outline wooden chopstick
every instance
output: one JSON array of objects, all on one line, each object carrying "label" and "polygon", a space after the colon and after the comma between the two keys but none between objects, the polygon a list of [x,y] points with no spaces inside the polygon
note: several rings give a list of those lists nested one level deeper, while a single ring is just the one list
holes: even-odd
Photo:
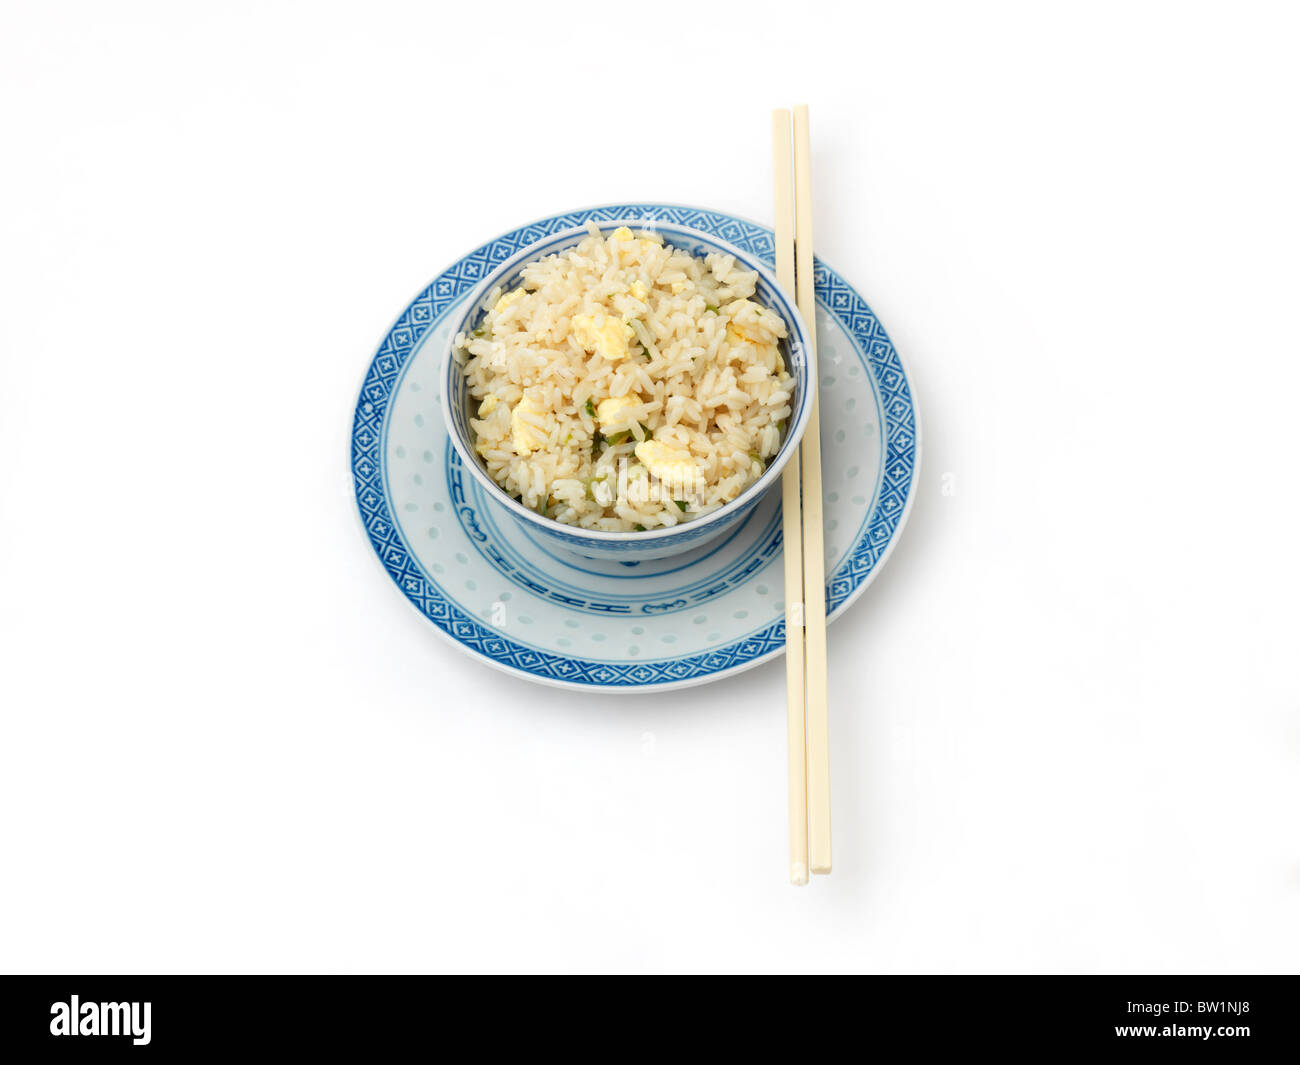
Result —
[{"label": "wooden chopstick", "polygon": [[[790,879],[792,884],[803,885],[808,881],[808,826],[805,725],[804,635],[802,623],[803,577],[800,462],[797,457],[786,465],[782,480],[783,533],[784,537],[787,695]],[[788,109],[775,109],[772,115],[774,179],[775,257],[777,280],[788,292],[795,288],[794,208],[791,115]]]},{"label": "wooden chopstick", "polygon": [[[806,684],[805,723],[807,751],[807,777],[811,873],[824,874],[831,872],[831,836],[826,638],[826,612],[819,404],[816,390],[810,419],[800,450],[802,487],[804,640]],[[794,110],[797,302],[812,344],[816,348],[816,308],[814,271],[811,170],[808,105],[797,105]]]}]

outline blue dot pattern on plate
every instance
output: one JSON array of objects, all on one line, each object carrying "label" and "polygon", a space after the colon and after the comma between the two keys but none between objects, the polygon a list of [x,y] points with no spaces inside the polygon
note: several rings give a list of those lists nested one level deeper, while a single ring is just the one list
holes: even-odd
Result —
[{"label": "blue dot pattern on plate", "polygon": [[[779,492],[772,492],[735,533],[686,555],[629,566],[583,559],[553,551],[487,501],[451,449],[438,409],[441,361],[449,339],[449,313],[497,262],[545,235],[596,220],[624,217],[661,218],[706,231],[772,262],[772,232],[717,211],[637,204],[590,209],[547,218],[493,240],[453,264],[413,301],[383,341],[369,368],[355,412],[351,457],[358,507],[372,545],[390,576],[410,601],[441,633],[480,658],[533,680],[582,688],[655,689],[704,682],[758,663],[784,650],[784,624],[774,590],[783,586]],[[868,582],[899,532],[916,481],[917,423],[908,377],[893,346],[863,299],[820,260],[816,269],[818,347],[823,380],[834,379],[837,402],[822,404],[824,508],[841,550],[827,557],[828,607],[833,618]],[[456,580],[439,579],[454,559]]]}]

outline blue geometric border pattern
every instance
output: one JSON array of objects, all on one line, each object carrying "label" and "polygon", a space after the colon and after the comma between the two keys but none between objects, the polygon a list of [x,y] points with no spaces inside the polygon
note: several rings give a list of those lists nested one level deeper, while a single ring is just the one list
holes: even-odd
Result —
[{"label": "blue geometric border pattern", "polygon": [[817,260],[814,271],[815,294],[845,326],[864,351],[872,367],[885,420],[885,449],[883,475],[878,501],[865,531],[844,563],[827,580],[827,613],[848,599],[874,569],[894,537],[912,489],[916,465],[917,426],[915,409],[907,377],[895,348],[864,299],[837,274]]},{"label": "blue geometric border pattern", "polygon": [[[670,598],[657,600],[630,594],[592,598],[572,584],[557,579],[554,587],[546,587],[529,575],[529,570],[501,533],[491,512],[485,507],[480,509],[470,505],[467,490],[468,481],[457,451],[450,444],[446,449],[445,470],[453,508],[469,541],[496,570],[530,593],[572,610],[578,610],[598,616],[664,615],[697,607],[744,583],[776,558],[782,549],[779,509],[767,522],[768,535],[759,537],[743,555],[733,561],[722,571],[716,571],[672,591]],[[557,557],[546,547],[542,547],[553,558]]]},{"label": "blue geometric border pattern", "polygon": [[[361,519],[381,564],[405,595],[438,628],[471,651],[505,667],[538,678],[579,685],[634,688],[699,679],[747,664],[785,646],[784,620],[779,620],[750,637],[695,655],[660,661],[622,662],[593,661],[545,651],[512,641],[466,612],[429,578],[409,553],[392,514],[383,486],[381,443],[388,406],[407,360],[439,317],[496,266],[520,249],[553,233],[597,221],[632,216],[663,219],[710,233],[773,262],[773,233],[768,229],[720,212],[674,205],[620,204],[569,212],[523,226],[479,247],[449,267],[413,300],[384,338],[367,371],[355,412],[351,446],[351,466]],[[866,353],[881,392],[886,448],[884,474],[877,506],[865,534],[827,581],[828,613],[848,599],[876,567],[896,533],[914,483],[916,453],[916,416],[909,383],[892,343],[865,301],[836,273],[819,260],[815,264],[816,297],[838,318]]]}]

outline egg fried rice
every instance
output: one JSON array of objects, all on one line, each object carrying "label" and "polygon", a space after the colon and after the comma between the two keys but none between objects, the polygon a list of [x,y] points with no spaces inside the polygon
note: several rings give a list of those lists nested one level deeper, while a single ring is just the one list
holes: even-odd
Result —
[{"label": "egg fried rice", "polygon": [[485,316],[471,332],[458,334],[452,346],[469,386],[474,447],[494,480],[524,505],[567,525],[616,532],[667,527],[710,513],[737,497],[759,477],[780,447],[794,387],[779,346],[788,333],[782,317],[754,300],[758,276],[722,252],[699,257],[667,244],[653,232],[621,227],[605,237],[593,224],[579,245],[524,267],[519,287],[489,293]]}]

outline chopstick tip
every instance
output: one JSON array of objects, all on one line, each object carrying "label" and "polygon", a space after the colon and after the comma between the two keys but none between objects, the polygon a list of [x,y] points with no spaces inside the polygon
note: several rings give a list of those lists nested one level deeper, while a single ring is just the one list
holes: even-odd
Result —
[{"label": "chopstick tip", "polygon": [[790,881],[793,886],[804,886],[808,883],[809,877],[807,867],[802,863],[796,862],[791,865]]}]

